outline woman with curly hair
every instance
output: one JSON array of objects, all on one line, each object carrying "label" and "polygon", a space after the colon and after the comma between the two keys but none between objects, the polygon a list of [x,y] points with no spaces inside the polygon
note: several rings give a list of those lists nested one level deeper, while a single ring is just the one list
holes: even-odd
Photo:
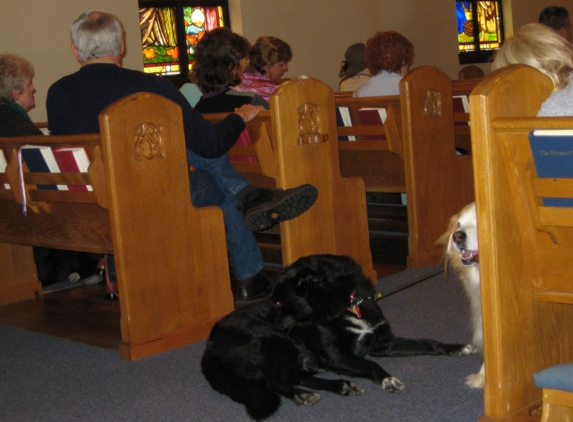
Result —
[{"label": "woman with curly hair", "polygon": [[195,52],[195,63],[193,69],[193,77],[196,81],[203,94],[199,101],[194,108],[201,113],[208,113],[231,112],[244,104],[262,105],[265,109],[269,109],[268,102],[258,95],[251,92],[243,92],[238,88],[250,48],[248,40],[225,27],[221,27],[208,32],[197,45]]},{"label": "woman with curly hair", "polygon": [[360,97],[394,95],[399,95],[399,83],[402,77],[406,75],[413,62],[414,54],[414,46],[409,40],[399,33],[394,31],[387,31],[383,32],[378,32],[368,39],[366,46],[365,60],[372,77],[355,91],[354,97]]}]

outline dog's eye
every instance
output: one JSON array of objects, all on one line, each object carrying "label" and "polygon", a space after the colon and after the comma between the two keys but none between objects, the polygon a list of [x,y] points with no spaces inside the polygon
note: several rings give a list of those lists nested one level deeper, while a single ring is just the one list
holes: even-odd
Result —
[{"label": "dog's eye", "polygon": [[281,302],[277,302],[274,304],[278,307],[281,307],[282,305],[282,303]]}]

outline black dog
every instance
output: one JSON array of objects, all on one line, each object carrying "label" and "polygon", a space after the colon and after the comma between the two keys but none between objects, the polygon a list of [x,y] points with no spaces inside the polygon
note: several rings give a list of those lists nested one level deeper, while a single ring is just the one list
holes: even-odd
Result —
[{"label": "black dog", "polygon": [[217,323],[211,332],[201,364],[206,379],[215,390],[246,406],[247,414],[259,421],[273,414],[280,406],[280,395],[292,400],[299,404],[315,404],[320,398],[319,394],[298,387],[329,391],[342,395],[361,395],[364,390],[350,381],[317,378],[312,374],[329,371],[350,376],[370,379],[388,392],[399,393],[405,390],[404,384],[389,374],[378,364],[364,356],[459,355],[469,354],[472,349],[468,345],[442,343],[432,340],[418,340],[395,337],[375,300],[377,296],[372,284],[363,274],[359,265],[349,257],[329,255],[316,255],[302,258],[287,268],[278,276],[271,301],[260,302],[232,313]]}]

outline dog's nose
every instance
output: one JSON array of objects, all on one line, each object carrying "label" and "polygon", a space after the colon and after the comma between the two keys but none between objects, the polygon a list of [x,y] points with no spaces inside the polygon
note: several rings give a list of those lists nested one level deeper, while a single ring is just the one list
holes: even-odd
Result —
[{"label": "dog's nose", "polygon": [[466,233],[462,231],[457,231],[451,236],[453,237],[453,241],[458,244],[464,242],[466,238]]}]

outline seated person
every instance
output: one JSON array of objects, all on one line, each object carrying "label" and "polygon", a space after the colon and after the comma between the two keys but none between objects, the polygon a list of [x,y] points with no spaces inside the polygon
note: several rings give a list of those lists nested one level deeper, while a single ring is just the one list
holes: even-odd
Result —
[{"label": "seated person", "polygon": [[539,23],[546,25],[550,27],[566,40],[571,43],[572,39],[571,25],[567,9],[560,6],[549,6],[542,10],[539,17],[538,22]]},{"label": "seated person", "polygon": [[406,75],[413,62],[414,54],[414,48],[411,42],[402,35],[394,31],[387,31],[385,32],[378,32],[368,39],[366,46],[365,58],[371,77],[354,92],[354,97],[361,97],[399,95],[399,84],[402,77]]},{"label": "seated person", "polygon": [[0,136],[17,136],[42,135],[42,133],[34,124],[27,113],[36,106],[34,95],[36,91],[33,84],[34,70],[32,64],[28,61],[20,57],[8,53],[0,54]]},{"label": "seated person", "polygon": [[197,45],[195,51],[195,61],[193,69],[193,76],[203,94],[194,108],[201,113],[210,113],[231,112],[245,104],[259,105],[269,110],[269,103],[261,96],[253,92],[244,92],[237,87],[241,81],[241,76],[250,46],[249,41],[225,27],[221,27],[208,32]]},{"label": "seated person", "polygon": [[189,76],[190,82],[184,84],[180,87],[180,91],[184,96],[191,106],[191,107],[195,107],[195,106],[203,94],[192,77],[191,73]]},{"label": "seated person", "polygon": [[[18,56],[3,52],[0,56],[0,137],[43,135],[42,131],[36,127],[27,113],[35,107],[35,88],[33,84],[33,79],[35,75],[34,68],[30,62]],[[102,278],[94,274],[98,258],[87,253],[40,247],[34,247],[34,259],[37,270],[37,277],[44,287],[67,280],[74,281],[81,281],[85,284],[93,284],[101,282]]]},{"label": "seated person", "polygon": [[554,86],[554,92],[541,106],[538,116],[573,116],[573,84],[569,82],[571,73],[573,69],[573,46],[549,27],[538,23],[531,23],[522,27],[503,43],[500,49],[495,55],[492,70],[496,70],[511,64],[525,64],[537,69],[550,78]]},{"label": "seated person", "polygon": [[370,74],[365,59],[365,51],[366,47],[364,43],[356,43],[347,48],[345,55],[345,60],[341,63],[341,67],[339,73],[341,80],[339,84],[339,91],[354,91],[370,78]]},{"label": "seated person", "polygon": [[288,64],[292,59],[292,49],[287,43],[278,38],[270,36],[260,36],[251,48],[248,57],[248,64],[243,73],[240,87],[243,91],[250,92],[254,92],[260,95],[267,101],[272,93],[283,81],[283,76],[288,70]]},{"label": "seated person", "polygon": [[[99,115],[106,107],[125,96],[139,92],[150,92],[163,96],[181,105],[188,164],[198,169],[190,173],[192,200],[195,206],[219,205],[223,211],[230,264],[237,283],[232,287],[236,300],[267,297],[270,292],[270,283],[261,273],[264,266],[264,260],[251,230],[261,230],[271,226],[277,222],[296,217],[312,206],[317,196],[316,188],[308,185],[287,190],[273,190],[259,189],[246,180],[231,164],[226,154],[245,128],[245,124],[256,116],[263,108],[249,104],[243,105],[220,122],[214,125],[204,120],[200,114],[191,108],[182,94],[171,82],[163,78],[120,67],[124,51],[123,26],[120,20],[114,15],[104,11],[92,10],[81,15],[71,26],[72,50],[81,66],[80,70],[57,81],[49,88],[46,105],[50,129],[55,134],[99,133]],[[243,214],[236,208],[240,203],[243,208]]]}]

